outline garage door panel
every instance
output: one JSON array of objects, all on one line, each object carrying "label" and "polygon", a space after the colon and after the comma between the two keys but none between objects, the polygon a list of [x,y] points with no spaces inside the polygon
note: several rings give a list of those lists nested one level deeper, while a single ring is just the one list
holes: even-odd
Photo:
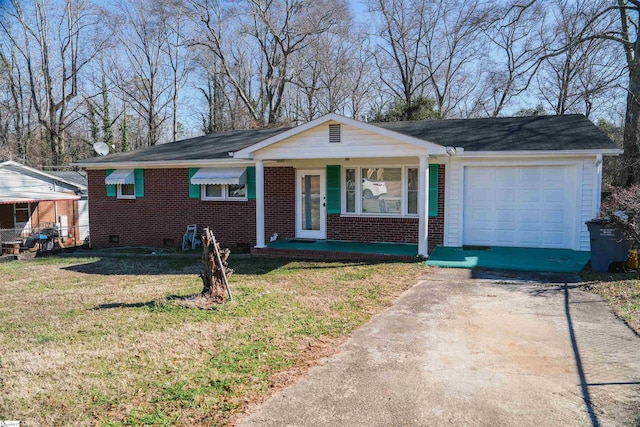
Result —
[{"label": "garage door panel", "polygon": [[538,231],[532,230],[534,231],[522,231],[517,234],[518,236],[517,246],[526,247],[535,247],[540,246],[540,235]]},{"label": "garage door panel", "polygon": [[536,189],[521,189],[517,194],[516,202],[521,203],[539,203],[541,199],[540,192]]},{"label": "garage door panel", "polygon": [[573,247],[574,226],[576,211],[576,168],[572,166],[480,167],[465,167],[463,218],[463,243],[473,245],[569,248]]},{"label": "garage door panel", "polygon": [[499,223],[515,223],[518,212],[516,209],[496,209],[496,221]]},{"label": "garage door panel", "polygon": [[518,211],[517,221],[520,223],[529,223],[540,224],[540,213],[538,209],[524,209]]},{"label": "garage door panel", "polygon": [[544,231],[542,235],[543,244],[547,247],[558,247],[558,248],[562,247],[564,239],[564,233],[560,231],[556,232]]},{"label": "garage door panel", "polygon": [[542,177],[542,170],[539,168],[525,168],[518,171],[518,182],[525,186],[534,182],[539,182]]},{"label": "garage door panel", "polygon": [[560,225],[564,224],[564,212],[561,210],[546,210],[543,215],[544,223],[547,224],[556,224]]},{"label": "garage door panel", "polygon": [[495,200],[496,202],[507,203],[513,203],[517,201],[517,196],[518,192],[516,190],[512,189],[500,189],[500,191],[496,192],[495,196]]},{"label": "garage door panel", "polygon": [[553,190],[545,190],[543,194],[544,194],[543,201],[546,203],[560,203],[564,202],[565,194],[564,190],[560,189],[555,189]]}]

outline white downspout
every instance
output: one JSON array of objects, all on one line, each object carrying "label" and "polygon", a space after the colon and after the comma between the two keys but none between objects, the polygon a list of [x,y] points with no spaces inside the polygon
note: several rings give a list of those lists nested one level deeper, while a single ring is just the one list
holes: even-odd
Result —
[{"label": "white downspout", "polygon": [[264,164],[263,160],[257,160],[256,163],[256,244],[255,248],[265,248],[265,224],[264,207],[265,203],[264,192]]}]

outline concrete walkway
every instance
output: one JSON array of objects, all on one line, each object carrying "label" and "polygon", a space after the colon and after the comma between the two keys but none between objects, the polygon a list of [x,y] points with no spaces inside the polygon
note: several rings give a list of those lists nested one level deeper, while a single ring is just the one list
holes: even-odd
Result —
[{"label": "concrete walkway", "polygon": [[532,283],[531,278],[490,273],[482,274],[460,269],[437,269],[417,285],[402,295],[395,305],[358,330],[342,347],[341,351],[295,384],[272,397],[252,415],[240,421],[243,426],[378,426],[469,425],[537,426],[640,425],[640,338],[614,316],[610,308],[599,296],[581,291],[564,278],[556,283]]}]

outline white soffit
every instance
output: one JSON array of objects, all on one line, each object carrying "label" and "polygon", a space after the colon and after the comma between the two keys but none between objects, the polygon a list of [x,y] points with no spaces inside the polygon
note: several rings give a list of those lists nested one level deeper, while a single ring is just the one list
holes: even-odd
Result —
[{"label": "white soffit", "polygon": [[118,169],[109,174],[105,179],[105,184],[111,185],[118,184],[135,184],[134,169]]},{"label": "white soffit", "polygon": [[201,168],[191,177],[191,184],[196,185],[242,185],[246,184],[246,168]]}]

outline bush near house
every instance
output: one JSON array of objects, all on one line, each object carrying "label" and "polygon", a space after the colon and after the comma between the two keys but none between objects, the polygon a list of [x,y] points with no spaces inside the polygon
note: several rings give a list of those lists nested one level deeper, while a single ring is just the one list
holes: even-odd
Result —
[{"label": "bush near house", "polygon": [[615,188],[603,202],[601,208],[602,216],[609,219],[616,227],[622,230],[627,238],[632,241],[636,248],[640,247],[640,185],[635,185],[627,188]]}]

